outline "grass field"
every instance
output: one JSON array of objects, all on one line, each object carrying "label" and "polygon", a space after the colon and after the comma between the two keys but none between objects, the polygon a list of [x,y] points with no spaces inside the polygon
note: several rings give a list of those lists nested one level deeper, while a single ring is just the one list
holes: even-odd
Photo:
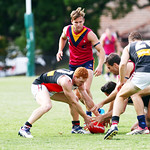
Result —
[{"label": "grass field", "polygon": [[[8,77],[4,78],[0,78],[0,150],[63,150],[110,150],[108,149],[117,150],[125,150],[150,149],[149,141],[150,135],[145,135],[127,136],[126,133],[130,131],[130,127],[136,120],[136,115],[133,106],[128,106],[125,113],[121,117],[119,127],[119,131],[118,135],[111,140],[103,140],[105,134],[76,135],[71,135],[71,117],[69,113],[68,105],[63,103],[53,101],[53,108],[38,121],[34,124],[31,131],[34,138],[32,139],[28,139],[20,137],[17,134],[19,129],[27,120],[33,110],[38,107],[37,103],[34,100],[30,91],[30,86],[33,81],[36,77]],[[92,91],[95,103],[97,103],[106,97],[100,91],[100,87],[106,82],[102,75],[101,77],[94,78],[92,85],[91,91]],[[80,116],[81,124],[82,126],[84,122]],[[103,108],[107,111],[107,105]],[[83,107],[84,111],[85,109],[84,105]]]}]

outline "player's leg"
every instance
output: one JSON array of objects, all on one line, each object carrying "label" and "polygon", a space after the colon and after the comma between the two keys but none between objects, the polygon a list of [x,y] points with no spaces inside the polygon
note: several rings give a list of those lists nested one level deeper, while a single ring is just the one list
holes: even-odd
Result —
[{"label": "player's leg", "polygon": [[[71,133],[83,134],[87,134],[90,133],[82,129],[82,126],[81,128],[79,118],[79,114],[76,109],[76,108],[72,106],[67,98],[64,93],[57,93],[55,94],[50,98],[56,101],[64,102],[65,103],[69,104],[70,109],[70,113],[72,117],[72,129]],[[78,97],[76,97],[77,102],[78,101]]]},{"label": "player's leg", "polygon": [[90,90],[93,78],[93,71],[89,69],[87,69],[88,71],[88,78],[85,83],[85,88],[89,96],[92,98],[92,95]]},{"label": "player's leg", "polygon": [[150,131],[150,101],[149,101],[147,110],[146,119],[147,126]]},{"label": "player's leg", "polygon": [[140,97],[138,93],[135,94],[131,96],[134,106],[135,110],[137,114],[137,116],[140,115],[144,115],[144,106],[141,96]]},{"label": "player's leg", "polygon": [[18,134],[21,136],[28,138],[32,138],[33,137],[30,132],[30,128],[31,128],[33,123],[38,120],[41,116],[50,110],[52,106],[51,101],[49,94],[49,93],[46,87],[41,85],[32,85],[32,90],[34,89],[35,92],[36,90],[35,94],[36,92],[35,96],[36,94],[35,98],[38,104],[40,104],[40,107],[39,107],[33,111],[33,112],[26,123],[25,123],[23,127],[20,128],[22,129],[20,129]]},{"label": "player's leg", "polygon": [[127,135],[140,134],[148,134],[149,132],[149,131],[146,124],[144,109],[144,105],[141,97],[142,96],[148,95],[150,90],[149,84],[150,84],[149,74],[147,73],[142,73],[138,72],[138,73],[136,72],[132,79],[131,79],[133,83],[141,89],[144,89],[142,90],[137,93],[133,95],[132,94],[132,98],[134,105],[137,115],[138,123],[138,128],[129,133],[127,133]]},{"label": "player's leg", "polygon": [[[93,70],[89,69],[87,69],[88,71],[88,78],[84,84],[85,86],[86,91],[91,98],[92,98],[92,95],[90,90],[93,78]],[[92,111],[91,113],[86,105],[87,112],[86,110],[86,113],[87,115],[92,116]]]},{"label": "player's leg", "polygon": [[118,129],[117,126],[119,122],[119,118],[121,113],[123,112],[124,108],[124,100],[130,96],[138,91],[139,89],[135,86],[134,85],[129,79],[123,86],[117,95],[115,100],[114,103],[113,109],[112,124],[111,128],[108,130],[104,138],[105,139],[110,139],[115,135],[118,133]]},{"label": "player's leg", "polygon": [[149,133],[146,123],[144,110],[144,106],[143,101],[141,97],[138,93],[135,94],[131,96],[131,97],[133,101],[134,107],[136,111],[137,115],[138,122],[137,129],[136,126],[133,126],[132,129],[135,128],[135,129],[128,133],[127,134],[127,135],[140,134],[147,134]]},{"label": "player's leg", "polygon": [[121,116],[119,115],[123,112],[124,104],[124,100],[140,90],[140,89],[135,86],[129,79],[123,86],[117,95],[115,100],[114,103],[113,112],[113,116]]},{"label": "player's leg", "polygon": [[50,98],[49,93],[48,91],[43,89],[43,90],[37,93],[36,99],[37,103],[41,106],[35,110],[34,110],[32,114],[28,120],[28,123],[29,121],[31,125],[32,124],[37,120],[44,114],[49,111],[52,107],[51,99]]},{"label": "player's leg", "polygon": [[[51,98],[53,100],[63,102],[69,104],[70,109],[70,113],[73,119],[73,121],[75,121],[79,120],[79,114],[73,106],[72,108],[72,104],[71,106],[67,97],[66,97],[64,93],[58,93],[54,94]],[[78,101],[78,98],[75,99]]]}]

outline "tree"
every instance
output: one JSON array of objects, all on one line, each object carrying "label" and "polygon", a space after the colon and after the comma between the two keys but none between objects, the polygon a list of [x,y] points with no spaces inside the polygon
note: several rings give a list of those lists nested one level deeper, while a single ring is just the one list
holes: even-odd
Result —
[{"label": "tree", "polygon": [[[84,24],[93,30],[96,34],[99,27],[99,21],[100,15],[104,12],[111,13],[113,18],[121,17],[128,13],[128,12],[132,11],[132,6],[135,5],[140,8],[150,6],[150,0],[144,5],[139,5],[138,0],[37,0],[32,0],[32,8],[34,16],[35,32],[36,45],[36,49],[41,49],[44,54],[55,56],[57,52],[58,46],[58,40],[64,26],[70,24],[70,15],[71,11],[75,9],[80,6],[80,7],[85,8],[86,15],[85,18],[86,20]],[[0,27],[0,35],[1,35],[14,42],[19,46],[21,50],[25,52],[24,49],[26,45],[25,29],[24,24],[25,2],[18,0],[10,0],[8,1],[0,1],[0,16],[1,20]],[[109,7],[108,2],[114,2],[114,7]]]}]

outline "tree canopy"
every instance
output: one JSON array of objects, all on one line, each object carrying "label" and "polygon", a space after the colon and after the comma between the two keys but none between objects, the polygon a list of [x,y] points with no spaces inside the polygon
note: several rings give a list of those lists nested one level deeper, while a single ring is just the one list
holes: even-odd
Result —
[{"label": "tree canopy", "polygon": [[[32,0],[32,9],[34,17],[35,35],[36,45],[36,49],[41,49],[44,54],[55,55],[57,51],[59,38],[60,35],[64,26],[70,24],[70,15],[71,11],[79,7],[85,8],[86,16],[85,15],[86,22],[85,20],[85,25],[90,28],[96,33],[99,27],[99,19],[103,12],[107,10],[112,13],[113,18],[121,17],[123,16],[132,10],[132,6],[135,5],[140,8],[142,8],[150,5],[150,0],[148,0],[146,4],[141,6],[136,2],[139,0],[37,0]],[[9,40],[15,42],[15,44],[19,46],[22,51],[26,48],[26,42],[24,22],[25,5],[25,1],[15,0],[10,0],[8,1],[0,1],[0,16],[1,20],[0,25],[0,34]],[[110,8],[107,4],[110,2],[114,2],[115,6],[114,8]]]}]

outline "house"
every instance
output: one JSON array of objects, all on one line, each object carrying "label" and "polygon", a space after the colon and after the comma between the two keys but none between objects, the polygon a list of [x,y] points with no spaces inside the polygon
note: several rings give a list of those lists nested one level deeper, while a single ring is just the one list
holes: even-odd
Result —
[{"label": "house", "polygon": [[[147,40],[149,39],[150,41],[150,6],[147,7],[142,9],[138,9],[138,8],[134,6],[133,9],[133,11],[129,13],[123,18],[119,19],[114,19],[116,20],[111,19],[111,16],[107,16],[103,15],[100,17],[100,23],[101,29],[98,30],[99,35],[100,35],[104,32],[107,27],[111,25],[114,30],[114,31],[118,33],[121,39],[121,44],[123,47],[127,45],[127,38],[129,33],[136,30],[140,32],[142,35],[143,39]],[[139,2],[143,3],[142,2],[144,3],[144,0]]]}]

